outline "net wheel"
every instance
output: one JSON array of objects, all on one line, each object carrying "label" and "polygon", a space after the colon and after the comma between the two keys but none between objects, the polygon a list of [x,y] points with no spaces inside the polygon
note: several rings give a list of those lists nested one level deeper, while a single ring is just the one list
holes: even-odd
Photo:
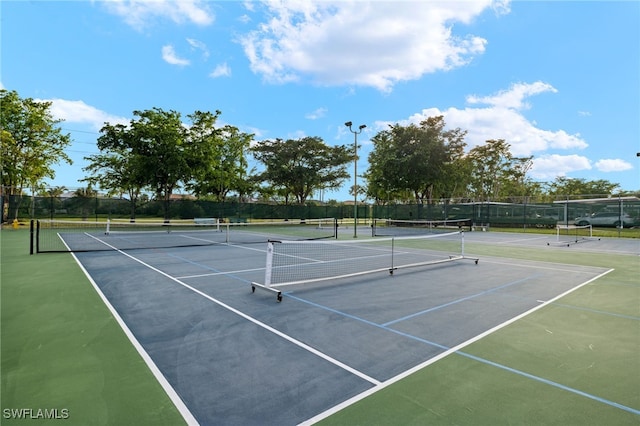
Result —
[{"label": "net wheel", "polygon": [[256,290],[255,286],[252,285],[251,287],[252,293],[255,293],[255,289]]},{"label": "net wheel", "polygon": [[476,266],[477,265],[479,261],[477,258],[475,261]]},{"label": "net wheel", "polygon": [[279,293],[277,295],[277,301],[279,304],[282,300],[282,295],[283,294]]}]

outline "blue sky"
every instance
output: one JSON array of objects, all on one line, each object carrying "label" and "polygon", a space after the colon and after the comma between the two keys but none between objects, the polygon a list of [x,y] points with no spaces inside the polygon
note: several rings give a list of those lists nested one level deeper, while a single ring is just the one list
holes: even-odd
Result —
[{"label": "blue sky", "polygon": [[[490,139],[505,139],[516,156],[534,155],[533,180],[552,181],[558,176],[609,180],[625,190],[640,190],[640,74],[640,1],[446,1],[267,1],[7,1],[0,2],[1,44],[0,87],[18,92],[20,96],[51,101],[54,116],[65,120],[61,126],[75,141],[68,151],[75,164],[59,166],[51,186],[81,187],[86,156],[97,152],[95,143],[103,123],[130,122],[134,111],[157,107],[188,114],[197,110],[222,111],[221,123],[234,125],[259,140],[319,136],[329,144],[353,144],[353,136],[344,125],[345,121],[368,125],[357,141],[361,144],[358,172],[366,170],[370,138],[389,124],[417,123],[429,116],[444,115],[448,127],[466,129],[468,149]],[[350,180],[341,191],[325,194],[325,199],[349,200]]]}]

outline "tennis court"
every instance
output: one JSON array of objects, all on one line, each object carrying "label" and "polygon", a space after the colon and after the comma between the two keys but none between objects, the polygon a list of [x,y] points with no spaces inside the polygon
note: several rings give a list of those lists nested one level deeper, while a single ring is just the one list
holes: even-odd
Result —
[{"label": "tennis court", "polygon": [[[345,407],[450,354],[464,354],[465,346],[578,288],[610,273],[609,268],[553,263],[554,252],[567,249],[546,245],[552,236],[467,232],[464,239],[474,244],[479,263],[463,257],[453,262],[435,262],[388,273],[384,264],[378,272],[310,283],[298,282],[283,287],[281,304],[268,292],[252,291],[252,283],[264,282],[268,246],[261,231],[262,241],[217,242],[211,244],[117,250],[112,235],[106,237],[98,232],[88,238],[109,246],[110,251],[79,251],[75,256],[131,337],[187,422],[205,424],[294,424],[318,422],[340,407]],[[503,258],[483,249],[484,245],[535,247],[546,252],[547,261]],[[350,243],[340,255],[348,264],[362,262],[368,239]],[[287,252],[286,258],[305,258],[305,262],[330,264],[315,247],[311,251]],[[400,251],[411,253],[436,250],[400,244]],[[637,243],[628,246],[629,253],[637,252]]]}]

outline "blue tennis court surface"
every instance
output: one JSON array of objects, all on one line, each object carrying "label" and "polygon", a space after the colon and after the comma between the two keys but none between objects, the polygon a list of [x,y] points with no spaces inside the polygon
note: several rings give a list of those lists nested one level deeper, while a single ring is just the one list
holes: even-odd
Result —
[{"label": "blue tennis court surface", "polygon": [[[398,271],[393,275],[384,272],[311,284],[296,285],[283,289],[283,301],[279,304],[270,292],[251,292],[251,283],[264,281],[266,244],[221,245],[212,246],[76,253],[77,258],[104,296],[159,372],[160,379],[188,421],[204,424],[286,425],[303,423],[362,393],[383,385],[448,351],[459,350],[467,342],[607,272],[601,268],[484,257],[478,263],[462,261]],[[524,244],[521,236],[469,233],[470,239],[503,238],[505,244]],[[546,244],[533,238],[550,238],[534,236],[525,244]]]}]

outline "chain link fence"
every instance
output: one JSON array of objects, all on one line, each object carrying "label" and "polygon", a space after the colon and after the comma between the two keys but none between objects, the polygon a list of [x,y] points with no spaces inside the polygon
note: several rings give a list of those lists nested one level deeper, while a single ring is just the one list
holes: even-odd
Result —
[{"label": "chain link fence", "polygon": [[[622,224],[627,228],[640,226],[640,198],[633,196],[590,195],[586,196],[539,200],[528,197],[510,197],[503,200],[440,200],[431,204],[390,203],[382,205],[358,203],[357,210],[358,222],[367,223],[376,218],[408,220],[438,220],[469,219],[470,225],[486,227],[534,228],[554,228],[558,224],[571,225],[580,221],[587,222],[593,221],[593,226],[607,226],[616,227]],[[131,200],[98,195],[87,197],[70,193],[59,196],[2,195],[3,222],[32,219],[73,219],[90,220],[164,218],[164,201],[145,199],[137,202],[133,211]],[[355,210],[353,203],[326,204],[319,202],[309,202],[305,205],[231,201],[223,202],[200,200],[185,196],[170,201],[168,210],[169,219],[216,218],[231,222],[271,219],[303,219],[334,218],[353,221]]]}]

